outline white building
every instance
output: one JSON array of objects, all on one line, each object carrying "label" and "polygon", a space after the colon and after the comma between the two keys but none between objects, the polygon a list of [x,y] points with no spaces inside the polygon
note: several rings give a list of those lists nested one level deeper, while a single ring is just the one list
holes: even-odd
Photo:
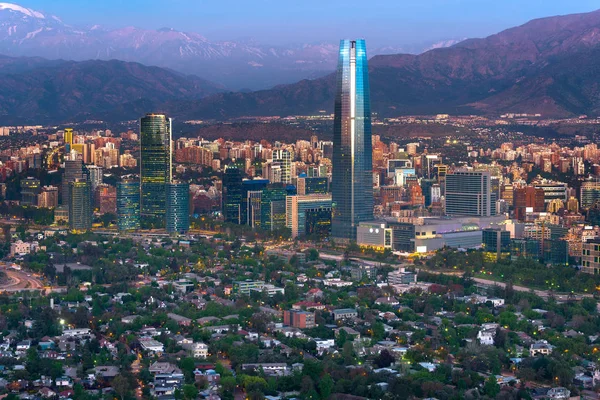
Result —
[{"label": "white building", "polygon": [[196,343],[193,343],[191,347],[192,356],[195,358],[199,358],[206,359],[208,356],[208,347],[209,346],[204,343],[200,342]]}]

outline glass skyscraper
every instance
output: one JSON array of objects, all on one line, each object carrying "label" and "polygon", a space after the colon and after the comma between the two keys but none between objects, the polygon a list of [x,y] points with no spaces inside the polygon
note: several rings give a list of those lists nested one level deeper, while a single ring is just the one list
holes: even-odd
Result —
[{"label": "glass skyscraper", "polygon": [[69,226],[72,231],[81,232],[91,229],[92,225],[93,210],[92,209],[92,202],[91,185],[87,179],[77,179],[74,181],[69,183]]},{"label": "glass skyscraper", "polygon": [[172,154],[171,141],[172,123],[170,118],[163,114],[148,114],[140,120],[140,137],[141,143],[140,166],[141,198],[141,215],[154,216],[164,218],[166,211],[166,185],[172,181]]},{"label": "glass skyscraper", "polygon": [[337,87],[335,101],[332,190],[334,209],[332,224],[332,236],[343,241],[356,240],[356,230],[360,222],[373,219],[373,191],[371,125],[370,96],[366,47],[364,40],[341,40],[337,73]]},{"label": "glass skyscraper", "polygon": [[166,185],[167,192],[166,227],[166,231],[169,233],[186,233],[189,229],[190,222],[189,219],[189,184],[185,183],[171,183]]},{"label": "glass skyscraper", "polygon": [[117,205],[118,227],[119,231],[133,231],[140,228],[140,185],[138,180],[126,179],[117,183]]},{"label": "glass skyscraper", "polygon": [[228,165],[225,169],[223,179],[223,187],[222,206],[225,222],[229,222],[239,224],[241,223],[242,184],[242,175],[240,169],[234,165]]}]

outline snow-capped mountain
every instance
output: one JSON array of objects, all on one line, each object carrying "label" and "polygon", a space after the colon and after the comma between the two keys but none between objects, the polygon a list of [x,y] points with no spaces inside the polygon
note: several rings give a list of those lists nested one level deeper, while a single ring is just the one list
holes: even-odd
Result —
[{"label": "snow-capped mountain", "polygon": [[[257,89],[325,75],[333,70],[337,61],[337,44],[305,44],[283,47],[268,46],[251,42],[235,42],[231,41],[213,42],[197,33],[181,32],[170,28],[151,30],[128,27],[112,30],[105,29],[97,25],[90,28],[77,28],[62,22],[60,18],[10,3],[0,3],[0,54],[12,56],[37,56],[52,59],[82,60],[95,59],[107,60],[116,59],[170,68],[181,72],[194,74],[234,89],[246,88]],[[369,55],[397,53],[402,49],[388,47],[379,51],[374,48]]]}]

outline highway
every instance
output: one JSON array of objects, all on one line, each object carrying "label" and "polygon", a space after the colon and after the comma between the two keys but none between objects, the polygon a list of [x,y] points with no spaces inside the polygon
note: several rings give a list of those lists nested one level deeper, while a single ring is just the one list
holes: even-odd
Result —
[{"label": "highway", "polygon": [[44,290],[44,286],[43,282],[39,279],[25,272],[11,269],[1,269],[6,274],[8,278],[8,282],[6,284],[0,285],[0,292],[14,292],[36,290]]}]

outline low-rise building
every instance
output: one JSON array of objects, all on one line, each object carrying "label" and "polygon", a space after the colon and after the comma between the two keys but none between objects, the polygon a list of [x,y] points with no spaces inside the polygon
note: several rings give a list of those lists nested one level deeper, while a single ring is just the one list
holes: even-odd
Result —
[{"label": "low-rise building", "polygon": [[333,312],[334,320],[339,321],[337,320],[351,319],[355,318],[359,315],[356,309],[335,309],[337,310],[333,310]]}]

